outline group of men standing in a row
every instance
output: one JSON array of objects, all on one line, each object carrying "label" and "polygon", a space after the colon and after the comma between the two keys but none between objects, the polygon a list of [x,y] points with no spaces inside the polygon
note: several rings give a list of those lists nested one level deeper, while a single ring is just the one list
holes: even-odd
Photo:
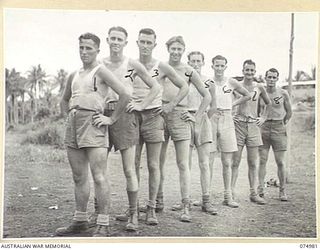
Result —
[{"label": "group of men standing in a row", "polygon": [[[123,27],[111,27],[108,33],[107,40],[111,54],[100,62],[96,59],[99,52],[100,39],[92,33],[85,33],[79,37],[79,52],[84,67],[69,76],[61,103],[63,110],[68,114],[65,141],[69,161],[72,171],[75,188],[75,212],[70,226],[57,229],[56,234],[62,236],[70,236],[87,231],[91,224],[95,227],[93,237],[105,237],[110,235],[109,221],[110,201],[110,192],[107,170],[108,151],[113,147],[121,153],[123,170],[125,174],[129,208],[125,214],[115,217],[127,221],[126,231],[138,231],[138,193],[140,178],[140,161],[143,144],[146,144],[147,163],[149,176],[149,199],[146,207],[140,209],[146,212],[146,225],[158,225],[156,213],[164,209],[164,180],[166,175],[165,162],[169,136],[174,143],[180,183],[181,201],[173,206],[172,210],[181,210],[180,221],[191,222],[190,207],[190,171],[192,163],[192,149],[196,148],[198,154],[202,195],[202,200],[194,205],[200,205],[203,212],[214,215],[218,213],[210,200],[214,152],[220,151],[223,170],[224,194],[223,204],[236,209],[239,205],[235,199],[236,182],[243,146],[247,146],[250,192],[250,201],[260,204],[265,204],[264,189],[265,166],[267,161],[270,144],[274,149],[280,183],[279,199],[284,201],[288,198],[285,193],[284,156],[286,149],[286,133],[285,126],[292,114],[290,101],[287,92],[275,87],[280,72],[273,68],[267,71],[265,77],[267,85],[266,89],[254,80],[255,64],[252,60],[246,60],[243,64],[243,81],[238,81],[224,75],[227,65],[227,59],[219,55],[212,59],[213,78],[207,77],[201,74],[201,69],[204,64],[204,55],[196,50],[188,54],[188,65],[180,61],[185,50],[185,44],[182,36],[175,36],[169,39],[166,44],[169,55],[168,63],[158,61],[151,55],[156,45],[156,33],[148,28],[140,30],[137,42],[139,50],[139,60],[134,60],[124,56],[123,51],[127,43],[128,32]],[[88,221],[87,207],[90,193],[88,174],[89,168],[93,177],[95,196],[95,212]],[[256,184],[259,152],[260,153],[259,186]]]}]

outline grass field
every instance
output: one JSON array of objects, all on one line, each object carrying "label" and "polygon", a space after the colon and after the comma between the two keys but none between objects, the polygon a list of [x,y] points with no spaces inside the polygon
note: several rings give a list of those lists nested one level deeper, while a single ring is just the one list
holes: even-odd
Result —
[{"label": "grass field", "polygon": [[[302,112],[294,114],[292,124],[290,178],[290,182],[287,187],[287,191],[289,198],[289,202],[279,202],[278,197],[278,189],[272,186],[267,188],[266,195],[268,204],[264,206],[254,204],[249,201],[249,188],[245,150],[240,168],[237,199],[240,204],[238,209],[227,208],[221,204],[223,197],[222,170],[219,156],[215,159],[214,168],[214,179],[212,201],[220,212],[215,216],[204,214],[199,207],[192,207],[191,214],[193,218],[193,223],[184,223],[179,221],[179,212],[170,211],[170,207],[180,199],[178,175],[172,142],[169,144],[168,157],[166,168],[168,173],[165,186],[165,211],[157,216],[160,222],[158,226],[149,226],[144,223],[144,214],[140,223],[140,229],[138,234],[131,234],[124,231],[125,223],[119,222],[112,219],[112,229],[115,236],[122,237],[166,237],[170,236],[179,237],[223,237],[282,238],[316,238],[316,231],[315,144],[315,132],[311,125],[314,114]],[[32,145],[21,145],[24,134],[17,130],[6,133],[5,142],[4,199],[3,238],[31,238],[54,237],[55,229],[70,223],[74,209],[74,199],[72,178],[65,151],[48,146]],[[112,202],[111,217],[127,208],[127,199],[125,189],[125,180],[120,163],[120,154],[111,153],[109,159],[109,172],[111,183]],[[200,198],[199,170],[196,164],[197,160],[194,152],[194,165],[192,169],[192,198],[196,199]],[[142,158],[140,201],[142,203],[147,200],[147,173],[145,153]],[[272,154],[270,154],[266,180],[277,178],[276,167]],[[88,211],[93,211],[92,192]]]}]

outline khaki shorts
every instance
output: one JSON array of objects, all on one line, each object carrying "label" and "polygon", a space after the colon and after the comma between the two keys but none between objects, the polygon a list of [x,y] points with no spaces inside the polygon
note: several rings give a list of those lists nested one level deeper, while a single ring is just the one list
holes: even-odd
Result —
[{"label": "khaki shorts", "polygon": [[237,141],[237,145],[242,147],[245,145],[248,147],[257,147],[263,145],[261,135],[260,128],[256,123],[255,121],[253,122],[235,121],[235,128]]},{"label": "khaki shorts", "polygon": [[101,126],[103,127],[98,128],[92,125],[92,117],[95,111],[82,110],[72,109],[69,113],[67,118],[65,136],[64,142],[66,146],[78,149],[88,147],[95,147],[108,148],[109,146],[108,139],[108,130],[106,126]]},{"label": "khaki shorts", "polygon": [[236,137],[234,124],[232,116],[231,111],[218,111],[218,113],[213,114],[213,115],[210,120],[211,121],[212,129],[212,133],[213,139],[212,143],[211,152],[215,152],[218,151],[227,153],[230,152],[235,152],[238,150]]},{"label": "khaki shorts", "polygon": [[[211,143],[212,141],[212,132],[211,123],[207,115],[208,114],[203,114],[198,130],[197,128],[197,131],[195,126],[196,126],[194,122],[191,123],[191,140],[190,144],[193,148],[194,146],[198,147],[206,143]],[[191,112],[192,114],[194,113],[192,112]]]},{"label": "khaki shorts", "polygon": [[165,137],[166,141],[170,136],[173,141],[191,140],[191,127],[190,122],[185,121],[181,119],[182,114],[189,111],[185,110],[174,110],[168,114],[164,114],[163,116],[165,121]]},{"label": "khaki shorts", "polygon": [[144,142],[148,142],[152,143],[163,142],[164,140],[164,121],[163,117],[159,114],[155,114],[155,110],[158,108],[153,108],[155,109],[151,109],[140,111],[141,112],[136,112],[138,118],[140,130],[140,145]]},{"label": "khaki shorts", "polygon": [[267,120],[261,127],[261,132],[263,144],[260,148],[261,149],[269,149],[271,145],[274,151],[286,151],[287,149],[287,134],[285,125],[284,125],[282,120],[277,120],[271,121],[273,120]]},{"label": "khaki shorts", "polygon": [[[129,113],[125,112],[123,112],[115,123],[110,126],[109,127],[109,137],[110,149],[114,146],[115,151],[127,149],[135,145],[139,144],[139,125],[136,113],[134,112]],[[112,110],[106,110],[105,113],[106,116],[111,116],[113,112]]]}]

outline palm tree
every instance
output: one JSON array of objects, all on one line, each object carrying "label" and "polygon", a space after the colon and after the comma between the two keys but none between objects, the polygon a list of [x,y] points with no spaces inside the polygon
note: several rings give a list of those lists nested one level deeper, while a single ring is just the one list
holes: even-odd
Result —
[{"label": "palm tree", "polygon": [[24,77],[20,77],[18,80],[18,90],[17,88],[18,93],[21,98],[21,122],[24,123],[25,123],[25,94],[28,90],[27,91],[26,86],[28,82],[26,78]]},{"label": "palm tree", "polygon": [[59,90],[59,95],[61,96],[65,87],[67,79],[68,71],[67,73],[64,69],[60,69],[57,73],[57,76],[55,76],[55,79],[57,83],[58,83],[60,87]]},{"label": "palm tree", "polygon": [[20,75],[20,72],[17,72],[14,67],[11,71],[8,69],[5,70],[6,95],[6,99],[7,103],[6,108],[6,122],[9,124],[16,124],[20,122],[19,118],[18,107],[18,100],[20,99],[21,100],[20,104],[21,104],[21,122],[24,123],[25,121],[25,104],[24,106],[25,98],[25,94],[28,93],[27,84],[28,82],[26,78]]},{"label": "palm tree", "polygon": [[38,108],[38,104],[37,100],[38,100],[40,96],[40,92],[41,92],[43,88],[43,84],[45,83],[46,74],[39,64],[38,66],[32,66],[30,71],[29,69],[28,73],[28,77],[29,87],[31,93],[30,98],[31,96],[31,120],[33,123],[34,117],[34,116],[37,112]]},{"label": "palm tree", "polygon": [[15,68],[14,67],[11,71],[7,69],[6,70],[6,100],[8,101],[9,96],[10,98],[10,103],[6,102],[9,107],[7,107],[7,111],[9,112],[7,116],[7,121],[8,121],[10,125],[19,123],[18,122],[18,105],[17,98],[19,95],[19,79],[21,78],[20,73],[15,70]]},{"label": "palm tree", "polygon": [[295,75],[293,79],[295,80],[293,81],[306,81],[311,79],[311,77],[305,72],[301,70],[297,70]]},{"label": "palm tree", "polygon": [[50,111],[54,111],[52,106],[54,103],[53,104],[54,98],[53,91],[59,86],[61,85],[56,81],[56,77],[53,79],[48,79],[44,85],[43,92],[43,98],[45,105]]},{"label": "palm tree", "polygon": [[[57,73],[58,73],[56,77],[55,78],[56,81],[59,85],[60,86],[59,91],[59,96],[61,97],[63,93],[67,80],[67,76],[68,74],[64,69],[60,69]],[[60,106],[60,114],[61,118],[63,116],[62,109]]]}]

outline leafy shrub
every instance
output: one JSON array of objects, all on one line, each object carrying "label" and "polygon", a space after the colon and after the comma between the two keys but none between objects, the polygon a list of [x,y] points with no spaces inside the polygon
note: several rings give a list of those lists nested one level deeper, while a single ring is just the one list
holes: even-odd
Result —
[{"label": "leafy shrub", "polygon": [[50,109],[46,107],[41,107],[38,111],[35,117],[36,120],[40,120],[44,119],[48,117],[50,117],[51,113]]},{"label": "leafy shrub", "polygon": [[64,129],[65,129],[64,125],[63,120],[59,120],[52,123],[49,119],[45,121],[47,122],[42,121],[34,124],[33,125],[29,131],[27,131],[26,137],[23,139],[22,144],[43,144],[56,146],[58,148],[63,148],[64,144],[63,142],[64,136]]}]

